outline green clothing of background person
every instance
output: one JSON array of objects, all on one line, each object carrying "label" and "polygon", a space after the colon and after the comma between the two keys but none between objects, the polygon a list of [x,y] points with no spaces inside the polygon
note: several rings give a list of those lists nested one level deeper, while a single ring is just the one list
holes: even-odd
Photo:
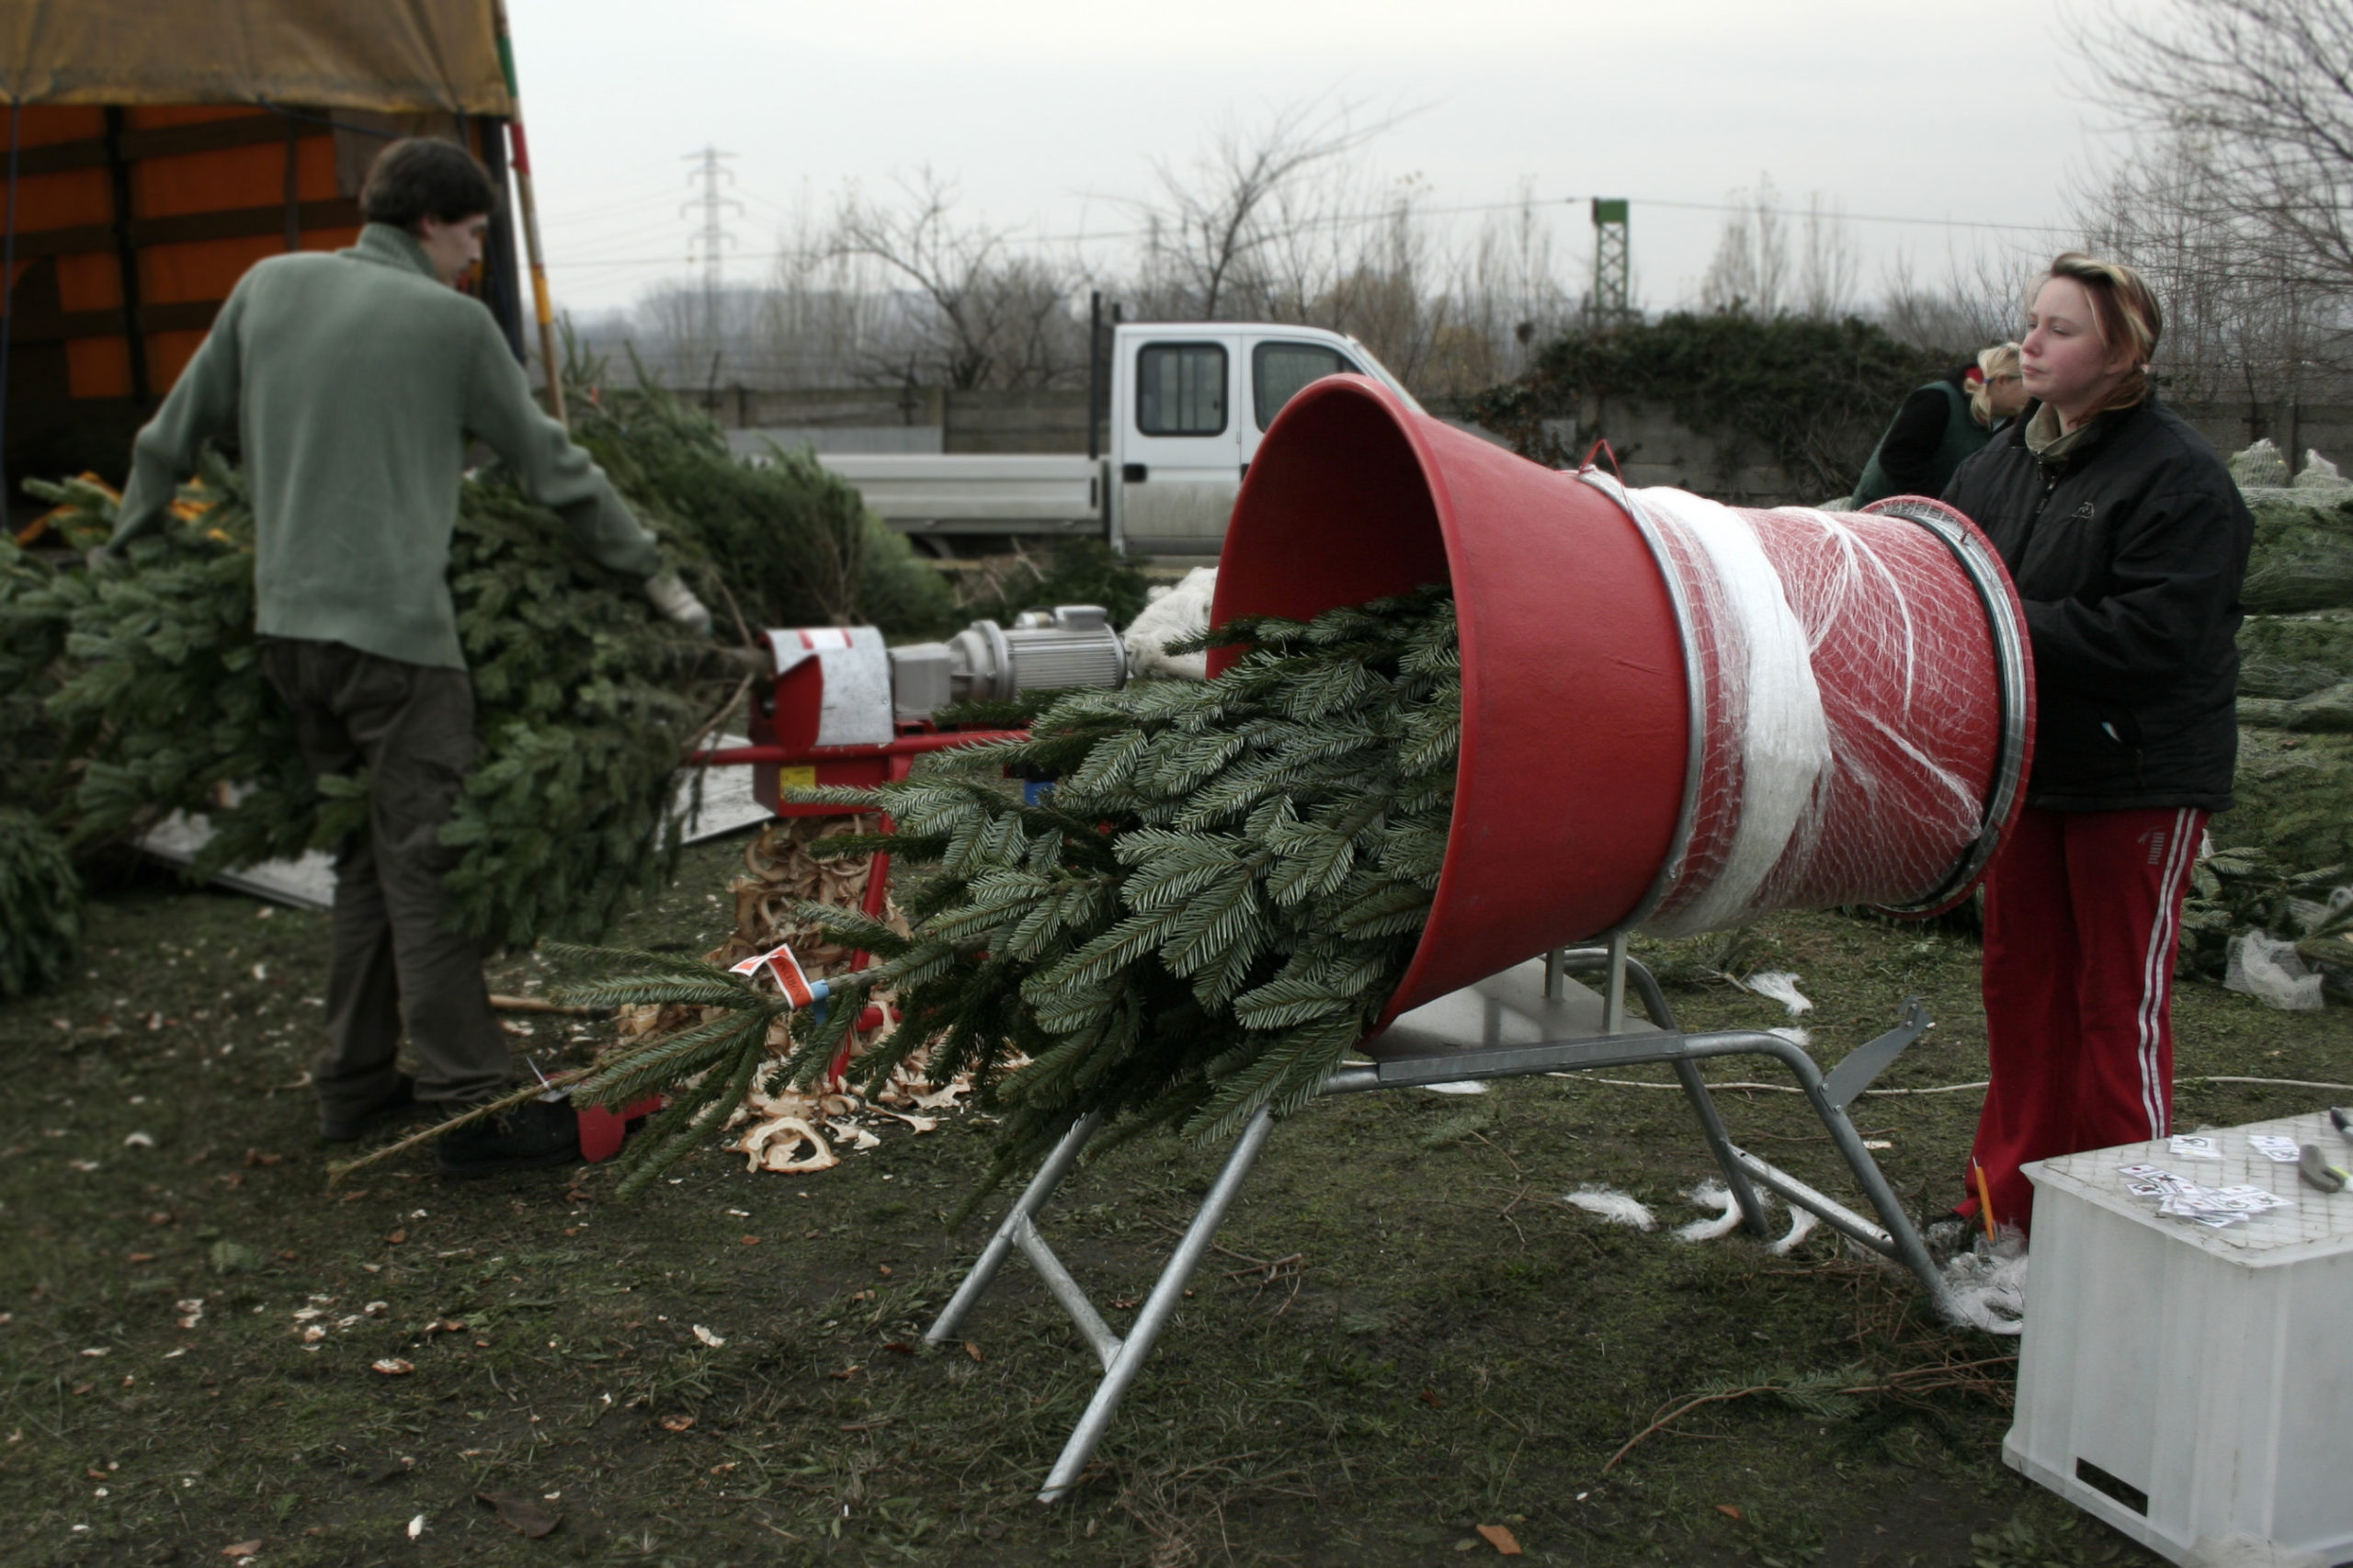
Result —
[{"label": "green clothing of background person", "polygon": [[1984,447],[1995,426],[2020,411],[2025,401],[2019,375],[2018,345],[2006,343],[1985,349],[1972,364],[1958,366],[1938,380],[1915,390],[1905,400],[1869,459],[1847,507],[1855,510],[1896,494],[1938,497],[1962,461]]},{"label": "green clothing of background person", "polygon": [[[139,436],[114,537],[92,555],[94,571],[156,528],[205,438],[235,436],[256,519],[255,576],[264,669],[296,717],[305,760],[314,775],[369,772],[369,826],[339,846],[325,1042],[312,1066],[324,1137],[343,1141],[418,1100],[456,1108],[502,1094],[512,1073],[504,1034],[490,1008],[479,944],[447,928],[442,879],[456,858],[439,840],[474,757],[473,702],[446,578],[468,439],[478,437],[506,460],[524,490],[564,517],[580,548],[609,569],[643,580],[657,610],[707,633],[710,615],[660,562],[655,544],[589,456],[533,403],[524,374],[488,309],[453,287],[477,262],[496,195],[481,165],[452,143],[419,139],[392,142],[372,165],[359,201],[368,224],[351,249],[269,257],[244,274],[170,395]],[[554,1163],[576,1156],[576,1121],[569,1105],[536,1102],[441,1139],[438,1162],[451,1175]],[[413,1080],[394,1065],[404,1023],[418,1070]]]}]

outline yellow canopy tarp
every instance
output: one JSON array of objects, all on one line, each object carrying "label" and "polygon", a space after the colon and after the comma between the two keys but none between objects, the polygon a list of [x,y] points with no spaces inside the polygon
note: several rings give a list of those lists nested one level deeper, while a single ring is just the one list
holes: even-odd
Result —
[{"label": "yellow canopy tarp", "polygon": [[70,105],[280,104],[382,111],[510,115],[512,108],[499,61],[489,0],[0,0],[0,103]]}]

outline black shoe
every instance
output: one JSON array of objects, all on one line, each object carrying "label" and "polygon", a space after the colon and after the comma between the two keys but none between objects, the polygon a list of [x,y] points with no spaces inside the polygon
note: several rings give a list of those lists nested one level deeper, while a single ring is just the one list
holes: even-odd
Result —
[{"label": "black shoe", "polygon": [[577,1115],[569,1101],[534,1100],[443,1135],[436,1143],[436,1167],[443,1176],[464,1177],[574,1163],[580,1158]]},{"label": "black shoe", "polygon": [[354,1112],[335,1113],[322,1109],[320,1128],[322,1138],[332,1142],[346,1142],[358,1141],[372,1126],[415,1108],[414,1079],[408,1074],[399,1074],[392,1090],[374,1104]]}]

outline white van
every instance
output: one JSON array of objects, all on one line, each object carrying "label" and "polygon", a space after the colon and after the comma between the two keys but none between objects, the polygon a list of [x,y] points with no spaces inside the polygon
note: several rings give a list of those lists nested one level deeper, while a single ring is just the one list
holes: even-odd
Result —
[{"label": "white van", "polygon": [[1120,324],[1112,329],[1108,452],[1104,456],[822,453],[818,460],[858,487],[870,506],[893,528],[913,535],[1000,534],[1105,538],[1122,553],[1155,558],[1215,558],[1243,477],[1276,413],[1301,389],[1323,376],[1346,372],[1370,375],[1414,403],[1401,383],[1353,337],[1323,329],[1241,323]]}]

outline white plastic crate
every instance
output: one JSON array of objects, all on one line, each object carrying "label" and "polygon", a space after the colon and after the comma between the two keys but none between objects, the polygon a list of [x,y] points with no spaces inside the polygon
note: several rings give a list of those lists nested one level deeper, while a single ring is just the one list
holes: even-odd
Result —
[{"label": "white plastic crate", "polygon": [[[2274,1134],[2321,1146],[2336,1164],[2353,1167],[2353,1152],[2321,1113],[2211,1132],[2222,1160],[2186,1159],[2159,1140],[2027,1165],[2037,1189],[2016,1417],[2003,1448],[2009,1465],[2177,1563],[2201,1540],[2245,1531],[2342,1564],[2353,1554],[2353,1192],[2325,1195],[2299,1182],[2295,1165],[2273,1163],[2248,1144],[2249,1134]],[[2157,1214],[2155,1200],[2131,1193],[2120,1166],[2154,1165],[2210,1188],[2247,1184],[2285,1197],[2289,1204],[2219,1231]]]}]

